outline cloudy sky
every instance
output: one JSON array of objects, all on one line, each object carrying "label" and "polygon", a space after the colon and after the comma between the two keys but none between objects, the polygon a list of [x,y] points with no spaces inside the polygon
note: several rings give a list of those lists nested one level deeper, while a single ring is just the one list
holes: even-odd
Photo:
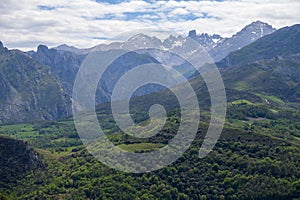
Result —
[{"label": "cloudy sky", "polygon": [[0,40],[9,48],[18,48],[24,50],[35,49],[38,44],[45,44],[52,47],[64,43],[82,48],[86,47],[90,47],[100,43],[105,43],[117,40],[123,40],[132,35],[141,32],[151,35],[155,35],[162,39],[166,37],[170,34],[177,35],[186,35],[190,29],[196,29],[198,33],[206,32],[210,34],[217,33],[225,37],[228,37],[240,30],[246,25],[254,21],[259,20],[270,24],[277,28],[292,25],[300,22],[300,0],[217,0],[213,1],[209,0],[195,1],[161,1],[149,0],[145,1],[133,0],[126,1],[114,0],[109,1],[95,0],[8,0],[2,2],[0,6]]}]

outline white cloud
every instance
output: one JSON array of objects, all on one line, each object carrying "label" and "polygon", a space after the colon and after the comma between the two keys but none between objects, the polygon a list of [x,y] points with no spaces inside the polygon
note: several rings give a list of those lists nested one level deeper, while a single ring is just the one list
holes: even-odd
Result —
[{"label": "white cloud", "polygon": [[179,34],[187,34],[188,30],[192,29],[196,29],[198,33],[205,32],[210,34],[214,33],[218,33],[224,36],[230,36],[238,31],[246,25],[253,21],[260,20],[268,23],[278,28],[300,22],[300,17],[298,13],[300,9],[300,2],[297,0],[289,0],[283,1],[267,0],[263,1],[253,0],[208,1],[209,0],[199,1],[125,1],[119,4],[99,3],[93,0],[8,0],[0,5],[0,38],[8,48],[19,48],[24,50],[33,49],[40,43],[54,46],[64,43],[79,47],[89,47],[104,42],[104,41],[94,38],[114,38],[127,32],[133,33],[143,31],[154,32],[159,31],[165,36],[167,32],[174,35]]},{"label": "white cloud", "polygon": [[190,13],[189,11],[183,8],[178,8],[174,9],[174,10],[170,12],[170,16],[182,15],[186,15]]}]

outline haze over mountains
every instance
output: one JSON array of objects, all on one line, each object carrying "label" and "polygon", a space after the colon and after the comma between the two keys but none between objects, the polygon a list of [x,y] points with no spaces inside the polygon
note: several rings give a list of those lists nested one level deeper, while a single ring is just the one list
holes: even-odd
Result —
[{"label": "haze over mountains", "polygon": [[96,49],[102,51],[113,49],[131,49],[140,48],[138,49],[152,48],[174,52],[184,52],[189,56],[195,49],[190,46],[188,38],[192,39],[210,53],[214,61],[218,61],[225,57],[231,52],[239,49],[247,45],[264,36],[272,33],[276,30],[270,25],[266,23],[260,21],[256,21],[246,26],[240,31],[231,37],[229,38],[224,38],[217,34],[209,35],[206,33],[202,33],[198,36],[195,30],[191,30],[187,37],[170,35],[169,37],[162,41],[154,36],[152,37],[146,35],[142,33],[133,36],[124,42],[116,42],[108,44],[101,44],[91,48],[87,49],[80,49],[73,47],[71,47],[65,44],[54,48],[59,51],[66,51],[71,52],[77,54],[85,54],[91,51]]},{"label": "haze over mountains", "polygon": [[[104,77],[100,80],[96,94],[96,102],[99,103],[109,101],[114,86],[119,78],[127,71],[141,64],[154,63],[161,63],[180,71],[188,77],[193,74],[189,67],[185,68],[186,62],[181,58],[171,52],[178,53],[187,57],[191,56],[195,50],[195,44],[200,45],[209,52],[214,61],[221,61],[216,64],[220,67],[228,66],[227,67],[245,64],[267,59],[272,59],[278,56],[289,56],[294,58],[293,66],[298,62],[299,44],[299,25],[284,28],[277,31],[269,25],[260,21],[256,21],[248,25],[239,32],[230,38],[223,38],[218,35],[213,35],[203,34],[197,35],[195,31],[190,31],[188,37],[176,36],[171,36],[162,41],[155,37],[151,37],[143,34],[136,35],[124,42],[98,45],[90,49],[79,49],[65,45],[61,45],[55,48],[49,49],[47,46],[41,45],[37,48],[37,51],[23,52],[16,50],[8,50],[1,44],[0,51],[1,55],[0,66],[1,84],[4,88],[1,92],[1,107],[0,123],[21,122],[39,119],[58,119],[64,116],[71,114],[70,107],[73,84],[78,70],[86,55],[93,50],[107,51],[120,48],[133,49],[140,48],[139,52],[126,54],[112,63]],[[143,95],[159,90],[159,87],[144,87],[136,95]],[[280,70],[277,68],[276,73],[286,73],[287,70]],[[284,62],[287,64],[286,69],[290,68],[290,63]],[[49,94],[51,98],[47,98]]]}]

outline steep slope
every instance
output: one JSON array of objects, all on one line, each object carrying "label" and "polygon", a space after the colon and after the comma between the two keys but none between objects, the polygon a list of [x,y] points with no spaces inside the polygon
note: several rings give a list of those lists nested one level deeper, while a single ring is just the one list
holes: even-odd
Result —
[{"label": "steep slope", "polygon": [[[158,63],[158,61],[152,57],[148,55],[136,53],[137,52],[130,52],[123,55],[114,61],[113,62],[104,73],[102,78],[100,80],[100,84],[105,85],[108,92],[111,95],[115,85],[120,78],[127,72],[132,69],[139,66],[140,65],[152,63]],[[148,89],[144,88],[144,89],[145,90],[141,91],[140,95],[151,93],[151,88],[148,92]]]},{"label": "steep slope", "polygon": [[58,79],[62,81],[64,88],[68,94],[72,94],[72,89],[76,75],[77,72],[81,64],[85,57],[85,55],[78,55],[68,51],[59,51],[55,49],[49,49],[47,46],[43,45],[39,45],[36,52],[35,52],[30,56],[36,61],[45,65],[50,66],[51,73],[57,77]]},{"label": "steep slope", "polygon": [[236,34],[231,37],[232,38],[227,38],[223,40],[209,52],[212,57],[215,61],[219,61],[224,58],[231,52],[238,50],[243,47],[249,44],[266,35],[273,33],[276,29],[275,29],[271,26],[263,22],[257,21],[246,26],[240,31]]},{"label": "steep slope", "polygon": [[[266,96],[272,96],[277,98],[269,100],[265,97],[262,102],[267,101],[267,103],[280,103],[281,101],[286,102],[291,102],[300,103],[300,64],[299,60],[300,58],[300,54],[292,56],[294,60],[290,56],[282,58],[276,58],[268,60],[259,61],[254,63],[236,67],[231,67],[224,69],[222,73],[226,88],[233,89],[237,91],[245,91],[249,93],[260,95],[261,97]],[[253,100],[247,99],[251,101]]]},{"label": "steep slope", "polygon": [[219,66],[225,67],[228,66],[242,65],[248,63],[254,62],[260,60],[269,59],[273,58],[277,56],[282,56],[300,53],[300,25],[298,24],[290,27],[287,27],[280,29],[272,34],[268,35],[237,51],[231,53],[219,63]]},{"label": "steep slope", "polygon": [[[73,53],[69,51],[63,51],[55,49],[49,49],[47,46],[41,45],[38,48],[37,52],[33,52],[30,56],[37,61],[45,65],[50,66],[50,70],[53,75],[62,82],[63,87],[67,94],[71,96],[76,75],[82,63],[86,57],[86,54],[79,54]],[[149,54],[143,54],[131,52],[122,56],[113,62],[108,68],[101,78],[96,92],[96,103],[100,103],[109,101],[114,86],[118,80],[124,73],[133,68],[143,64],[152,63],[157,63],[159,62]],[[142,95],[153,91],[152,89],[149,90],[145,88],[138,93],[138,94]],[[100,55],[102,51],[98,50],[97,51]],[[132,38],[131,40],[135,40],[137,39]],[[132,45],[132,42],[127,45]]]},{"label": "steep slope", "polygon": [[70,114],[70,98],[65,93],[59,81],[50,74],[49,68],[33,60],[23,53],[17,50],[7,50],[1,43],[0,52],[0,84],[1,88],[0,93],[0,123],[15,123],[36,120],[42,120],[46,119],[50,120],[57,119]]},{"label": "steep slope", "polygon": [[[66,93],[70,96],[72,95],[73,87],[76,76],[79,69],[87,54],[79,54],[69,51],[64,51],[55,49],[50,49],[44,45],[39,45],[36,52],[33,52],[31,55],[32,58],[42,64],[50,66],[50,71],[56,78],[60,80]],[[105,91],[107,90],[103,84],[98,87],[97,94],[98,94],[97,99],[97,103],[108,101],[110,95]]]}]

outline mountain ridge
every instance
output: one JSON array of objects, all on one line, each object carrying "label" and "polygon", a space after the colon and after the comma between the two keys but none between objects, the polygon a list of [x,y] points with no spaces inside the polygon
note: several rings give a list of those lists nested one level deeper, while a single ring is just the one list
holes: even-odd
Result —
[{"label": "mountain ridge", "polygon": [[219,61],[224,58],[230,53],[240,49],[250,44],[260,38],[266,35],[268,35],[272,33],[276,30],[270,25],[266,23],[259,21],[255,21],[257,22],[252,22],[251,24],[247,25],[240,31],[235,34],[231,37],[230,38],[226,38],[219,43],[218,43],[216,47],[210,50],[209,52],[214,61]]},{"label": "mountain ridge", "polygon": [[300,53],[300,23],[292,26],[288,27],[281,28],[273,33],[265,36],[261,38],[239,50],[231,53],[221,61],[216,64],[221,67],[225,67],[237,65],[241,65],[261,60],[267,59],[271,59],[277,56],[282,56],[295,54]]}]

